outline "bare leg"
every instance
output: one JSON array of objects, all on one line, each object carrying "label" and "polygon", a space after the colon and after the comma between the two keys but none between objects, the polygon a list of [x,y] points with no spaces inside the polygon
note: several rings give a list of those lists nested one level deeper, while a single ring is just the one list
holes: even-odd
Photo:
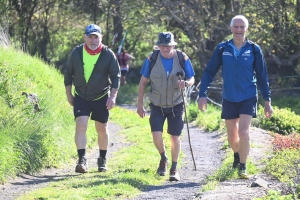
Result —
[{"label": "bare leg", "polygon": [[76,123],[75,138],[75,142],[77,149],[86,149],[87,140],[86,133],[88,121],[89,117],[87,116],[81,116],[76,118]]},{"label": "bare leg", "polygon": [[162,132],[158,131],[154,132],[152,132],[153,140],[155,146],[159,152],[160,153],[166,152],[165,151],[165,146],[162,136]]},{"label": "bare leg", "polygon": [[242,163],[246,163],[247,157],[249,153],[250,147],[250,141],[249,130],[252,118],[252,116],[248,115],[242,114],[240,115],[239,128],[239,136],[240,140],[239,144],[239,148],[240,162]]},{"label": "bare leg", "polygon": [[230,146],[234,152],[239,152],[239,140],[240,140],[238,132],[239,130],[239,119],[237,118],[238,119],[225,120],[227,130],[228,140]]},{"label": "bare leg", "polygon": [[178,162],[179,155],[181,148],[180,138],[181,137],[177,136],[170,135],[171,141],[171,149],[172,161],[174,162]]},{"label": "bare leg", "polygon": [[107,128],[107,123],[101,123],[97,121],[95,121],[95,127],[98,134],[98,143],[99,149],[103,150],[107,150],[108,144],[109,136]]}]

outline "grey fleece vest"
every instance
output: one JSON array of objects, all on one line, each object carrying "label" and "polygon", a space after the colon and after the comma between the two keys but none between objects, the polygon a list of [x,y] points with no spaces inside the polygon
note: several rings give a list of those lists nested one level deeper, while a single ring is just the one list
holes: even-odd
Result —
[{"label": "grey fleece vest", "polygon": [[[151,89],[149,93],[149,98],[150,102],[157,106],[164,108],[168,108],[173,107],[179,104],[183,101],[180,89],[179,90],[178,83],[179,77],[177,76],[177,72],[183,72],[183,77],[181,78],[184,78],[185,74],[183,69],[181,68],[177,54],[174,55],[173,59],[173,63],[172,70],[167,77],[167,71],[165,70],[160,57],[160,52],[155,63],[150,73],[150,77]],[[151,57],[151,53],[149,56]]]}]

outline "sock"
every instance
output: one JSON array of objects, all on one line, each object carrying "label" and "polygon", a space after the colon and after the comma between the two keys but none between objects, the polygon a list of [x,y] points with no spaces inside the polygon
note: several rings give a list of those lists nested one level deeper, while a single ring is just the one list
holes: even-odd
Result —
[{"label": "sock", "polygon": [[240,169],[242,170],[246,170],[246,164],[244,163],[240,163]]},{"label": "sock", "polygon": [[86,149],[79,149],[77,150],[79,159],[83,157],[85,157],[86,151]]},{"label": "sock", "polygon": [[107,150],[103,150],[99,149],[99,151],[100,157],[106,159],[106,156]]},{"label": "sock", "polygon": [[177,162],[172,161],[171,169],[169,170],[176,170],[177,166]]},{"label": "sock", "polygon": [[165,160],[163,161],[167,160],[167,156],[166,156],[165,152],[161,153],[160,152],[161,158],[161,160]]},{"label": "sock", "polygon": [[239,158],[239,153],[237,152],[235,152],[234,155],[235,158]]}]

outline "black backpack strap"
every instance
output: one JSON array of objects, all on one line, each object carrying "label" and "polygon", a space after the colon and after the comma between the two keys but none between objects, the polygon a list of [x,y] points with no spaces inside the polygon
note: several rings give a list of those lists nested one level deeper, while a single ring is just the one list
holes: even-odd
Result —
[{"label": "black backpack strap", "polygon": [[224,45],[222,48],[221,46],[220,60],[221,58],[222,64],[223,66],[223,63],[222,56],[225,49]]},{"label": "black backpack strap", "polygon": [[76,49],[79,53],[80,61],[81,59],[82,66],[84,66],[83,57],[83,45],[79,46],[77,46]]},{"label": "black backpack strap", "polygon": [[185,61],[182,51],[176,50],[180,65],[183,70],[185,69],[185,64],[184,66]]},{"label": "black backpack strap", "polygon": [[156,62],[157,58],[158,55],[160,50],[154,50],[152,53],[151,57],[150,58],[150,66],[149,70],[150,68],[150,74],[152,70],[152,69]]},{"label": "black backpack strap", "polygon": [[[154,66],[156,62],[157,58],[158,55],[160,50],[154,50],[150,58],[150,72],[151,74],[152,69]],[[185,64],[184,66],[185,60],[182,52],[178,50],[176,50],[177,55],[179,60],[180,65],[183,70],[185,69]]]},{"label": "black backpack strap", "polygon": [[253,61],[254,65],[254,69],[255,68],[255,64],[257,51],[256,52],[255,44],[253,43],[251,43],[253,55],[254,55],[254,63]]},{"label": "black backpack strap", "polygon": [[255,46],[255,44],[253,43],[251,45],[252,47],[252,49],[254,56],[257,52]]}]

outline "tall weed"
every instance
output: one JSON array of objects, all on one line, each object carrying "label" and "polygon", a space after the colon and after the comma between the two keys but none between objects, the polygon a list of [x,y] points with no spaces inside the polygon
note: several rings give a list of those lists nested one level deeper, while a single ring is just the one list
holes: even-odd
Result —
[{"label": "tall weed", "polygon": [[[76,150],[73,137],[75,128],[72,108],[68,103],[65,94],[62,75],[53,67],[47,65],[38,58],[34,58],[12,48],[6,48],[4,49],[0,47],[0,107],[0,138],[1,148],[0,163],[1,163],[0,172],[1,182],[5,182],[8,177],[13,177],[17,174],[23,172],[35,173],[44,167],[56,167],[63,163],[68,162],[71,158],[76,156]],[[23,92],[38,94],[40,110],[38,113],[34,108],[34,103],[27,99]]]}]

